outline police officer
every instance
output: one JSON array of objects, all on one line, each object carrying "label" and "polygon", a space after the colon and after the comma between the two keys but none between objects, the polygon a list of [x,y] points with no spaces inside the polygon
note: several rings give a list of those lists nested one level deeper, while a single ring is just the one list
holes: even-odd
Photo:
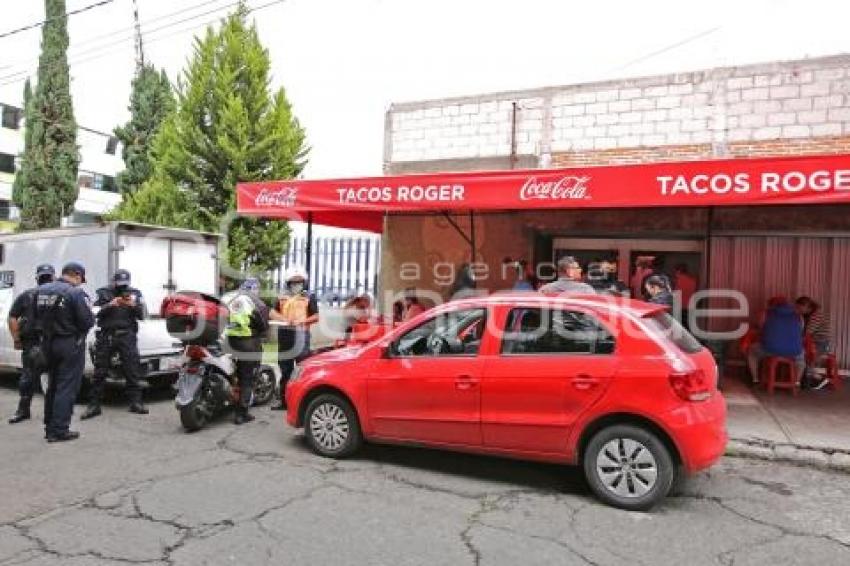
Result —
[{"label": "police officer", "polygon": [[[13,339],[15,349],[21,350],[22,367],[19,379],[19,393],[20,397],[17,412],[8,420],[9,424],[15,424],[31,418],[31,404],[39,369],[32,358],[33,348],[41,342],[41,332],[36,320],[36,295],[38,287],[25,290],[15,299],[10,309],[8,319],[8,326]],[[36,273],[36,282],[39,286],[53,281],[55,272],[53,267],[47,263],[37,266]]]},{"label": "police officer", "polygon": [[285,277],[286,288],[279,298],[277,306],[271,313],[271,319],[284,323],[278,330],[278,361],[281,373],[280,386],[280,395],[271,406],[270,410],[283,410],[285,406],[285,395],[286,387],[296,364],[310,355],[310,326],[319,321],[317,299],[306,289],[307,273],[299,267],[293,267],[288,270]]},{"label": "police officer", "polygon": [[48,376],[48,389],[45,399],[45,416],[46,438],[49,443],[73,440],[79,437],[79,433],[69,430],[74,402],[79,392],[85,364],[85,350],[86,336],[95,323],[89,296],[80,286],[85,280],[85,269],[81,263],[69,262],[63,267],[60,279],[39,286],[36,296],[36,316],[44,335],[42,345],[46,353]]},{"label": "police officer", "polygon": [[227,302],[230,318],[225,334],[229,348],[236,361],[236,371],[240,390],[239,405],[235,411],[234,423],[239,425],[255,420],[249,413],[253,390],[253,382],[260,365],[263,351],[262,345],[263,337],[268,329],[269,309],[259,297],[260,284],[256,278],[248,278],[241,286],[239,292]]},{"label": "police officer", "polygon": [[94,372],[89,404],[81,419],[89,419],[100,415],[105,382],[108,376],[113,354],[118,354],[126,383],[126,392],[130,402],[129,411],[138,414],[148,414],[148,410],[143,406],[140,380],[142,376],[137,343],[138,321],[144,319],[146,312],[144,300],[141,292],[131,286],[131,277],[129,271],[120,269],[115,272],[112,285],[97,290],[94,306],[100,307],[97,316],[98,331],[96,335],[93,358]]}]

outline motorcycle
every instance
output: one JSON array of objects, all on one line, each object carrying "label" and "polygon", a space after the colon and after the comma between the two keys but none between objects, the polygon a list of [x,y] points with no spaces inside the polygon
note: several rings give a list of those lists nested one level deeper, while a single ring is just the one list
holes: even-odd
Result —
[{"label": "motorcycle", "polygon": [[[236,374],[236,362],[229,353],[224,352],[220,344],[216,343],[204,346],[195,344],[186,346],[179,376],[176,386],[177,392],[175,403],[180,413],[181,425],[189,432],[197,431],[204,427],[209,420],[229,407],[236,407],[240,401],[240,391]],[[274,395],[276,384],[275,370],[270,366],[261,363],[255,376],[252,391],[252,405],[261,405],[269,402]]]}]

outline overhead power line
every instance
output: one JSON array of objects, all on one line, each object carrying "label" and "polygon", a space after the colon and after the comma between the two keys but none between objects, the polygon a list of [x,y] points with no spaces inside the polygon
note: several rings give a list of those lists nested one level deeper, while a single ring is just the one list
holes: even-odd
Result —
[{"label": "overhead power line", "polygon": [[[216,17],[172,32],[152,39],[145,39],[145,44],[149,45],[192,30],[209,25],[218,21],[220,18]],[[0,77],[0,87],[18,83],[23,83],[30,74],[30,71],[24,71]],[[110,52],[103,52],[89,57],[69,59],[69,65],[77,65],[104,58],[113,54]],[[269,7],[286,2],[288,0],[274,0],[247,10],[249,14],[254,13]],[[131,37],[128,37],[112,44],[112,45],[125,43]],[[226,8],[226,6],[219,9],[220,10]]]},{"label": "overhead power line", "polygon": [[[0,33],[0,39],[4,38],[30,30],[38,28],[50,22],[62,18],[58,17],[56,18],[50,18],[24,26],[4,32]],[[112,3],[115,0],[101,0],[97,2],[65,13],[65,17],[81,13]]]},{"label": "overhead power line", "polygon": [[[71,51],[68,58],[75,58],[100,51],[107,48],[125,43],[131,37],[135,39],[136,30],[135,26],[131,26],[77,43]],[[143,34],[153,33],[159,31],[237,6],[239,2],[230,1],[229,3],[216,8],[151,28],[142,30]],[[8,65],[7,68],[24,67],[19,71],[0,76],[0,81],[17,76],[26,76],[30,74],[32,64],[37,63],[38,57]],[[149,20],[143,26],[175,16],[199,7],[209,5],[211,2],[204,2],[187,8]],[[124,37],[82,50],[74,50],[80,46],[89,45],[102,39],[124,34]]]},{"label": "overhead power line", "polygon": [[724,26],[716,26],[709,29],[683,39],[667,46],[634,59],[614,69],[614,71],[621,71],[652,58],[676,49],[697,40],[712,34],[720,30]]}]

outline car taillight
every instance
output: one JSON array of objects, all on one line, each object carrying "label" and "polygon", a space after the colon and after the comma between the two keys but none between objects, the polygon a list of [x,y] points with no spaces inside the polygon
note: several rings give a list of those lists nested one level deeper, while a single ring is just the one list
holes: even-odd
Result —
[{"label": "car taillight", "polygon": [[708,400],[711,396],[711,389],[708,381],[703,371],[698,369],[692,371],[671,373],[669,377],[669,381],[672,388],[677,395],[684,400],[688,401],[697,402]]},{"label": "car taillight", "polygon": [[207,352],[203,347],[195,345],[190,345],[186,351],[186,355],[190,360],[199,361],[203,360],[207,356]]}]

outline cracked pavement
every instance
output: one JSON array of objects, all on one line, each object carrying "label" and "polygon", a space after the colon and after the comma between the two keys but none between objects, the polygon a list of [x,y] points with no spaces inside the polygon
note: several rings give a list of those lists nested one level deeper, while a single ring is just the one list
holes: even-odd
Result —
[{"label": "cracked pavement", "polygon": [[329,564],[450,565],[522,564],[527,565],[709,565],[850,564],[850,476],[768,462],[729,459],[684,483],[679,492],[651,513],[629,513],[602,506],[590,496],[576,469],[411,448],[369,446],[355,459],[335,462],[312,455],[298,433],[283,425],[283,415],[261,407],[254,410],[258,421],[236,428],[225,415],[200,433],[184,434],[168,394],[158,394],[147,417],[130,414],[119,400],[105,406],[104,417],[73,425],[84,437],[73,443],[48,445],[42,439],[40,398],[36,399],[34,420],[14,426],[4,424],[18,400],[9,380],[0,392],[0,565],[71,565]]}]

